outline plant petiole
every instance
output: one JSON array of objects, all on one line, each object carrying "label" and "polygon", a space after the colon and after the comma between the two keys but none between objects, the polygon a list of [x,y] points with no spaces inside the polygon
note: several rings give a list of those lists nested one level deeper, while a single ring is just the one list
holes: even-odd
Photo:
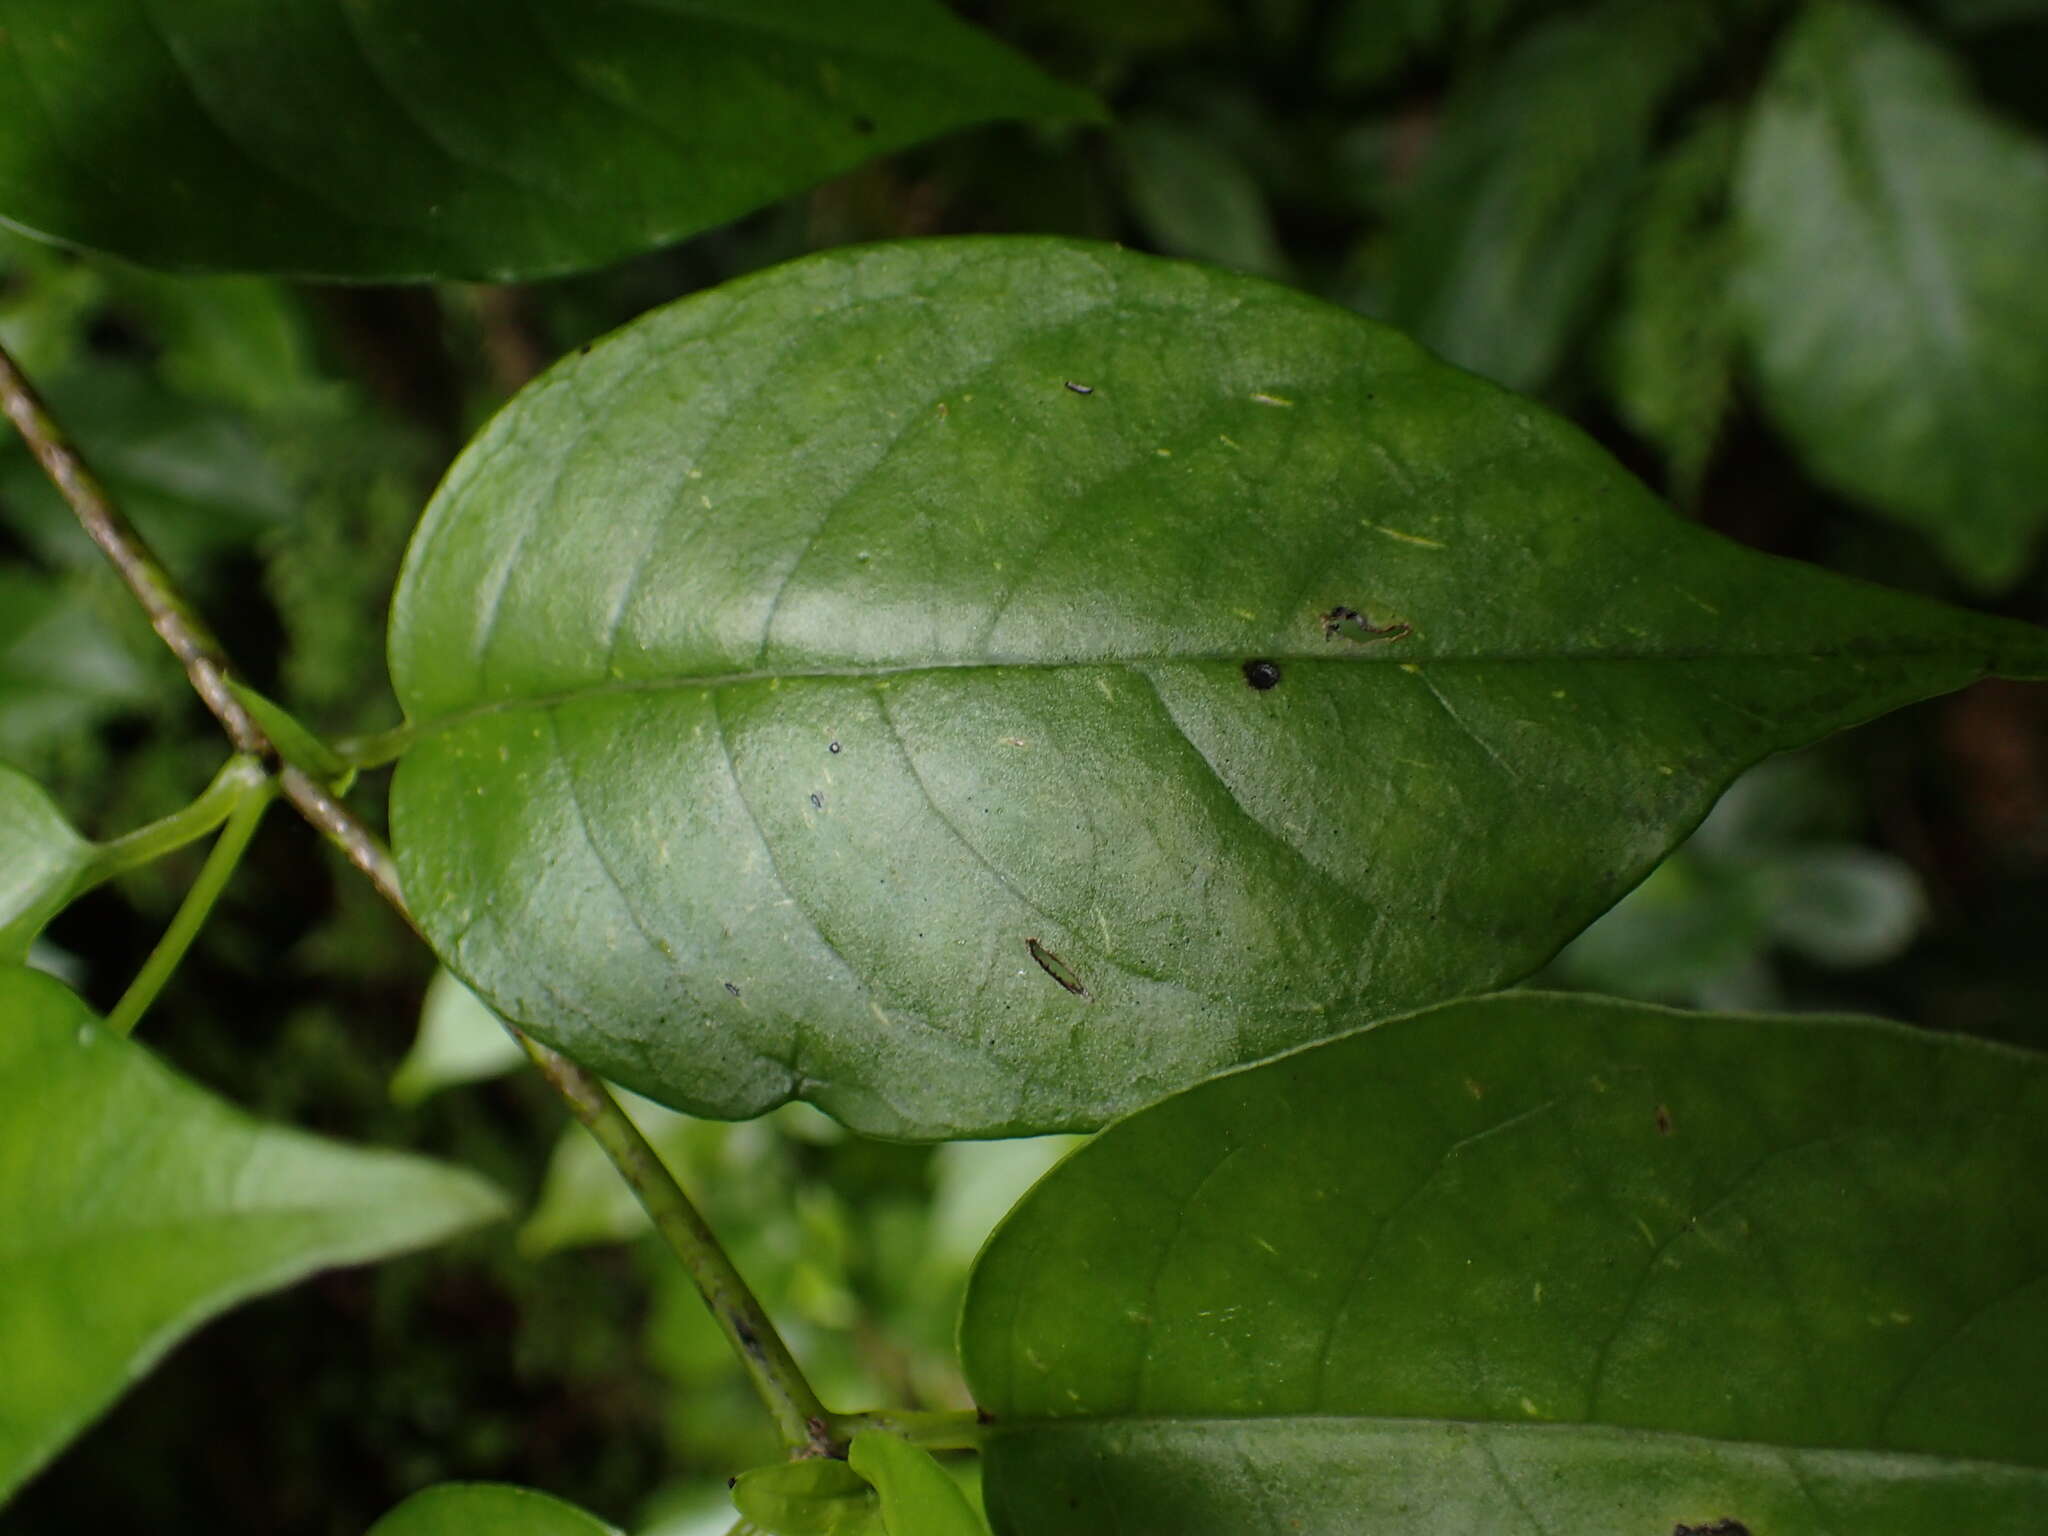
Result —
[{"label": "plant petiole", "polygon": [[155,948],[107,1018],[107,1026],[118,1035],[130,1034],[182,961],[233,874],[278,788],[275,780],[263,775],[255,784],[244,786],[203,866]]},{"label": "plant petiole", "polygon": [[416,731],[409,721],[387,730],[339,739],[329,744],[336,756],[357,771],[370,770],[392,764],[412,746]]},{"label": "plant petiole", "polygon": [[267,781],[268,776],[258,758],[238,753],[227,760],[204,791],[189,804],[156,821],[98,846],[77,888],[78,894],[184,847],[220,827],[239,804]]},{"label": "plant petiole", "polygon": [[883,1409],[864,1412],[832,1415],[827,1419],[834,1439],[843,1442],[864,1431],[890,1434],[929,1451],[971,1451],[981,1447],[989,1421],[975,1411],[931,1411]]}]

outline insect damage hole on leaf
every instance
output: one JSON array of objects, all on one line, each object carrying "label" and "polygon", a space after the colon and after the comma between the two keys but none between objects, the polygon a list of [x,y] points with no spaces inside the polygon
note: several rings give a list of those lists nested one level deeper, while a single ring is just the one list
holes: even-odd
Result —
[{"label": "insect damage hole on leaf", "polygon": [[1085,998],[1091,996],[1074,971],[1059,957],[1044,947],[1035,937],[1026,939],[1027,949],[1032,959],[1063,988],[1072,994]]},{"label": "insect damage hole on leaf", "polygon": [[1319,621],[1326,642],[1342,634],[1355,641],[1397,640],[1411,633],[1411,625],[1398,621],[1385,625],[1375,625],[1370,618],[1359,611],[1344,605],[1336,605],[1320,615]]}]

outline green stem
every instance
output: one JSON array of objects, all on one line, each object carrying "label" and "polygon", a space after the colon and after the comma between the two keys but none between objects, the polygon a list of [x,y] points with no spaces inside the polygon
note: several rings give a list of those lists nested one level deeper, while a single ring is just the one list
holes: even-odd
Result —
[{"label": "green stem", "polygon": [[524,1049],[608,1155],[647,1211],[656,1228],[689,1272],[776,1423],[787,1449],[798,1455],[824,1455],[837,1448],[830,1418],[768,1316],[672,1174],[599,1079],[552,1050],[514,1030]]},{"label": "green stem", "polygon": [[929,1451],[959,1451],[979,1449],[990,1421],[973,1411],[925,1411],[884,1409],[858,1413],[830,1415],[827,1424],[836,1440],[845,1441],[862,1432],[888,1433]]},{"label": "green stem", "polygon": [[244,789],[193,884],[154,950],[107,1018],[107,1026],[123,1037],[131,1033],[185,956],[233,874],[276,791],[273,782],[264,777],[253,789]]},{"label": "green stem", "polygon": [[98,846],[78,889],[79,893],[189,845],[221,825],[241,802],[268,778],[259,759],[238,753],[225,763],[208,786],[193,802],[161,819]]}]

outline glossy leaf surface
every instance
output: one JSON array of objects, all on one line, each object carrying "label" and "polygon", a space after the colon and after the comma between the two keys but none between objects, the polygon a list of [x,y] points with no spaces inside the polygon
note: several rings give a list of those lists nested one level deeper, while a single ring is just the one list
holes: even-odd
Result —
[{"label": "glossy leaf surface", "polygon": [[257,1122],[173,1074],[143,1048],[109,1033],[76,997],[50,978],[21,969],[0,969],[0,1361],[0,1495],[18,1484],[186,1333],[234,1303],[332,1265],[359,1263],[416,1248],[502,1214],[501,1198],[474,1175],[407,1156],[355,1149]]},{"label": "glossy leaf surface", "polygon": [[10,7],[0,46],[0,217],[30,232],[165,267],[264,270],[343,278],[528,277],[597,265],[709,228],[883,153],[978,122],[1007,117],[1093,115],[1087,95],[1057,84],[932,0],[543,0],[510,9],[478,0],[146,7],[115,0]]},{"label": "glossy leaf surface", "polygon": [[576,1507],[544,1493],[514,1485],[483,1483],[455,1483],[433,1486],[415,1494],[376,1522],[367,1536],[618,1536],[616,1529]]},{"label": "glossy leaf surface", "polygon": [[967,240],[827,253],[658,311],[536,381],[457,462],[422,522],[394,603],[392,673],[418,736],[393,785],[393,835],[409,899],[444,961],[499,1010],[616,1081],[693,1113],[742,1117],[800,1095],[858,1128],[899,1137],[1086,1127],[1210,1073],[1394,1012],[1524,976],[1653,866],[1746,764],[1993,669],[2038,674],[2048,653],[2040,631],[1962,614],[1742,551],[1678,520],[1572,427],[1356,316],[1258,280],[1072,242]]},{"label": "glossy leaf surface", "polygon": [[40,929],[67,901],[94,861],[94,846],[76,832],[44,790],[30,777],[0,762],[0,965],[20,964]]},{"label": "glossy leaf surface", "polygon": [[2048,1059],[1875,1021],[1684,1014],[1597,999],[1526,993],[1447,1005],[1208,1082],[1113,1126],[1042,1181],[990,1240],[969,1290],[961,1348],[978,1402],[999,1419],[987,1448],[986,1495],[998,1531],[1466,1533],[1474,1531],[1671,1532],[1679,1528],[1847,1536],[2033,1532],[2048,1504],[2048,1417],[2038,1412],[2048,1339]]},{"label": "glossy leaf surface", "polygon": [[2039,280],[2040,251],[2048,247],[2048,144],[1980,107],[1953,61],[1886,11],[1833,1],[1813,6],[1787,37],[1751,120],[1735,188],[1742,238],[1736,293],[1767,405],[1814,475],[1861,502],[1922,530],[1958,571],[1989,587],[2009,583],[2025,566],[2048,511],[2048,436],[2038,426],[2048,415],[2048,285]]}]

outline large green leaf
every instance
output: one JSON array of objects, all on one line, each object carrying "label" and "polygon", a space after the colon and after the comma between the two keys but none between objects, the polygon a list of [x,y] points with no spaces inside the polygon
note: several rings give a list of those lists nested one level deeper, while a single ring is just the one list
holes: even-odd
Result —
[{"label": "large green leaf", "polygon": [[1880,9],[1832,0],[1813,6],[1787,39],[1760,98],[1742,151],[1736,191],[1742,238],[1736,293],[1766,403],[1814,474],[1847,494],[1924,532],[1960,572],[1990,586],[2008,583],[2024,568],[2048,512],[2048,346],[2048,285],[2039,280],[2040,253],[2048,247],[2048,145],[1981,109],[1952,60]]},{"label": "large green leaf", "polygon": [[514,1485],[486,1483],[451,1483],[432,1486],[410,1497],[375,1523],[367,1536],[619,1536],[615,1529],[578,1508],[546,1494]]},{"label": "large green leaf", "polygon": [[170,1072],[139,1046],[110,1034],[78,999],[50,978],[22,969],[0,969],[0,1362],[0,1496],[20,1483],[182,1336],[229,1305],[327,1266],[363,1262],[421,1246],[503,1213],[501,1197],[472,1175],[407,1156],[354,1149],[256,1122]]},{"label": "large green leaf", "polygon": [[4,7],[0,53],[0,217],[34,233],[161,266],[276,271],[345,278],[528,277],[600,264],[716,225],[877,155],[970,124],[1003,117],[1094,114],[1089,97],[1054,82],[931,0],[541,0],[511,7],[474,0],[289,0],[262,5],[29,0]]},{"label": "large green leaf", "polygon": [[94,863],[95,847],[75,831],[52,800],[33,779],[0,762],[0,965],[19,965],[26,957],[30,945],[49,919],[65,905]]},{"label": "large green leaf", "polygon": [[1610,0],[1539,27],[1495,68],[1476,77],[1452,102],[1394,233],[1388,314],[1450,360],[1520,389],[1542,386],[1556,374],[1597,299],[1663,100],[1701,61],[1714,35],[1715,6],[1696,0]]},{"label": "large green leaf", "polygon": [[697,1113],[740,1117],[800,1095],[859,1128],[896,1136],[1086,1127],[1212,1072],[1393,1012],[1524,976],[1645,873],[1750,761],[1993,669],[2041,672],[2048,638],[1742,551],[1676,519],[1572,427],[1352,314],[1258,280],[1072,242],[971,240],[828,253],[656,312],[536,381],[461,458],[423,519],[394,603],[392,672],[419,738],[393,785],[393,833],[409,900],[443,959],[497,1009],[625,1086]]},{"label": "large green leaf", "polygon": [[1350,1533],[1747,1531],[1759,1536],[1901,1536],[2038,1532],[2048,1511],[2048,1199],[2048,1058],[1873,1021],[1681,1014],[1594,999],[1522,994],[1447,1005],[1206,1083],[1114,1126],[1048,1176],[997,1231],[976,1269],[963,1324],[963,1355],[978,1401],[999,1420],[987,1447],[986,1495],[998,1530],[1188,1535],[1255,1530]]}]

